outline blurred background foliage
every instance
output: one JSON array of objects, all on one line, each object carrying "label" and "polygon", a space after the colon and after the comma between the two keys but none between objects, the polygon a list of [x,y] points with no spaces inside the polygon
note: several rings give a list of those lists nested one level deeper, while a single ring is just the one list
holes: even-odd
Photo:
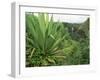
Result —
[{"label": "blurred background foliage", "polygon": [[77,64],[75,65],[80,64],[89,64],[90,62],[90,61],[89,46],[90,48],[89,44],[90,46],[89,41],[89,28],[90,24],[89,26],[90,19],[88,18],[85,22],[81,23],[77,24],[79,23],[64,23],[64,26],[68,28],[68,31],[72,40],[77,43],[77,46],[75,47],[76,49],[74,50],[77,50],[72,53],[74,54],[70,54],[66,55],[69,56],[65,59],[67,59],[67,64],[74,65],[72,64]]},{"label": "blurred background foliage", "polygon": [[89,25],[90,19],[88,18],[85,22],[81,23],[70,23],[60,22],[56,22],[53,20],[53,16],[51,17],[49,17],[49,15],[45,13],[38,13],[38,16],[34,15],[34,13],[30,14],[27,14],[26,12],[26,67],[45,66],[52,66],[69,65],[77,65],[88,64],[90,63],[89,44]]}]

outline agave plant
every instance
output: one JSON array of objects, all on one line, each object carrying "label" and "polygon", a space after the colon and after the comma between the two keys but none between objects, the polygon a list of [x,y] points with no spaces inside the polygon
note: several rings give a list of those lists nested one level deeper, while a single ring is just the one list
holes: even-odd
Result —
[{"label": "agave plant", "polygon": [[38,16],[37,16],[33,14],[26,14],[26,66],[42,66],[53,65],[57,65],[58,61],[60,62],[65,58],[64,54],[65,56],[63,49],[61,49],[65,47],[62,46],[61,48],[61,45],[64,40],[66,36],[66,34],[64,34],[64,27],[62,23],[58,21],[59,22],[54,22],[53,18],[53,14],[50,18],[48,14],[40,13],[38,13]]}]

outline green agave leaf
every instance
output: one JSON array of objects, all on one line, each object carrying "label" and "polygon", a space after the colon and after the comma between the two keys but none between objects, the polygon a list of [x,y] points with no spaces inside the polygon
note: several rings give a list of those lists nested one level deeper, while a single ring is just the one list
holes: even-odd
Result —
[{"label": "green agave leaf", "polygon": [[40,28],[43,34],[44,39],[45,37],[46,26],[45,23],[45,17],[43,13],[39,13],[38,16]]},{"label": "green agave leaf", "polygon": [[49,16],[46,12],[45,16],[45,20],[46,30],[48,28],[49,20]]},{"label": "green agave leaf", "polygon": [[53,21],[53,17],[52,15],[49,23],[48,26],[48,35],[50,35],[52,30],[53,30],[53,23],[54,25]]},{"label": "green agave leaf", "polygon": [[50,33],[50,37],[55,40],[55,37],[51,34]]},{"label": "green agave leaf", "polygon": [[33,48],[31,53],[29,57],[32,58],[34,51],[35,53],[35,48]]},{"label": "green agave leaf", "polygon": [[52,56],[56,58],[64,59],[67,57],[65,56],[60,55],[62,56],[55,55],[57,56]]},{"label": "green agave leaf", "polygon": [[61,37],[57,40],[55,42],[51,48],[52,49],[53,49],[61,43],[61,42],[65,37],[64,35],[61,39]]},{"label": "green agave leaf", "polygon": [[54,63],[56,63],[54,59],[50,58],[47,58],[48,62],[56,64]]}]

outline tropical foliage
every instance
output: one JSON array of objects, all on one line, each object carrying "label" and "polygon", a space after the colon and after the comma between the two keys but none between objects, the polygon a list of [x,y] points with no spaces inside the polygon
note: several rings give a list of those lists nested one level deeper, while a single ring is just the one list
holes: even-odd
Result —
[{"label": "tropical foliage", "polygon": [[51,18],[48,14],[44,13],[38,13],[37,17],[33,12],[32,14],[26,13],[25,18],[26,16],[26,67],[43,66],[48,66],[71,65],[85,64],[89,64],[89,19],[83,23],[79,24],[75,24],[60,22],[59,21],[55,22],[52,14]]}]

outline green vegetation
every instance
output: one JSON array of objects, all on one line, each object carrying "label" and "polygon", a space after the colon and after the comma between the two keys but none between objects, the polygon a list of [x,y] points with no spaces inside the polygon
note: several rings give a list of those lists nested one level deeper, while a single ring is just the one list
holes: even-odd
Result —
[{"label": "green vegetation", "polygon": [[76,65],[85,64],[89,64],[89,18],[83,23],[77,24],[67,23],[56,21],[58,22],[54,22],[53,16],[49,17],[49,15],[44,13],[38,13],[38,16],[34,15],[34,13],[30,14],[28,14],[26,13],[26,47],[26,67],[44,66],[52,66],[69,65]]}]

